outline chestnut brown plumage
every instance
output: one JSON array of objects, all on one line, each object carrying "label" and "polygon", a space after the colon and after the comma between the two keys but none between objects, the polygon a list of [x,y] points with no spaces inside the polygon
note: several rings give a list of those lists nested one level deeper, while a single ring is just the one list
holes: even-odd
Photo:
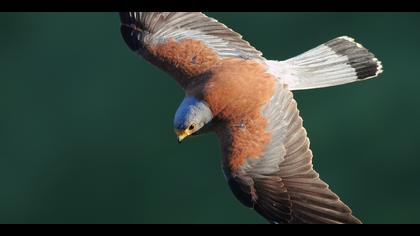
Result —
[{"label": "chestnut brown plumage", "polygon": [[382,72],[382,64],[365,48],[347,36],[339,37],[286,61],[275,61],[266,59],[238,34],[216,20],[198,12],[121,12],[120,16],[121,22],[121,32],[125,41],[131,49],[153,64],[166,71],[173,76],[186,92],[186,97],[178,109],[174,122],[174,127],[180,141],[189,135],[215,132],[220,140],[223,170],[229,185],[235,196],[245,205],[254,209],[271,223],[361,223],[352,212],[328,186],[312,168],[312,153],[309,146],[309,140],[291,90],[318,88],[354,82],[375,77]]}]

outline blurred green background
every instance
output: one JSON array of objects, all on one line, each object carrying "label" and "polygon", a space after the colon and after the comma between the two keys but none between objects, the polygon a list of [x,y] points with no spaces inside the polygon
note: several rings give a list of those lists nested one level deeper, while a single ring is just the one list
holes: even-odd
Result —
[{"label": "blurred green background", "polygon": [[[0,125],[0,223],[267,223],[258,214],[242,206],[234,197],[225,182],[220,166],[219,147],[215,135],[210,135],[189,139],[181,145],[177,143],[172,127],[173,115],[184,93],[169,76],[135,56],[127,47],[120,36],[118,15],[114,13],[0,13]],[[314,165],[322,177],[364,223],[420,223],[420,156],[418,152],[420,109],[419,87],[420,13],[207,13],[240,33],[268,58],[282,60],[296,55],[338,36],[347,35],[354,37],[383,61],[385,73],[377,79],[331,88],[295,92],[314,153]]]}]

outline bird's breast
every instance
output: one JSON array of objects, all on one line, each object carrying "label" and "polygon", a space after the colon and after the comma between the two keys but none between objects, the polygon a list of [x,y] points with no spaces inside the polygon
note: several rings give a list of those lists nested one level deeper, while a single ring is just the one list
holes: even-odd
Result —
[{"label": "bird's breast", "polygon": [[275,92],[276,82],[274,77],[268,73],[264,65],[254,61],[229,58],[231,59],[224,59],[216,66],[210,70],[205,81],[200,90],[202,98],[207,102],[214,115],[221,121],[215,128],[220,140],[224,158],[226,162],[232,170],[236,170],[241,167],[247,158],[257,158],[262,155],[271,138],[271,134],[267,128],[267,120],[262,113],[263,109]]}]

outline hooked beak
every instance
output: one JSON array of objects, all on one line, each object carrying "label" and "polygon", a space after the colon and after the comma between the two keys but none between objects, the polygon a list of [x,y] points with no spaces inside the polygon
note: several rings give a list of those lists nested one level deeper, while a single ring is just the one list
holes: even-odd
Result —
[{"label": "hooked beak", "polygon": [[183,140],[190,135],[190,132],[188,130],[184,130],[180,131],[176,130],[175,132],[177,136],[178,142],[181,143],[182,141]]}]

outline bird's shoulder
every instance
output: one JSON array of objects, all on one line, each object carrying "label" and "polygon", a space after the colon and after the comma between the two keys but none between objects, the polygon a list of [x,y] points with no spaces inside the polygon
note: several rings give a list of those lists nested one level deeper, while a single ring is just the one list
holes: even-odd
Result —
[{"label": "bird's shoulder", "polygon": [[174,77],[185,90],[195,78],[200,78],[214,66],[220,63],[221,59],[215,52],[201,41],[190,39],[179,41],[172,39],[164,43],[152,44],[146,45],[140,52],[147,61],[169,73],[173,77]]}]

